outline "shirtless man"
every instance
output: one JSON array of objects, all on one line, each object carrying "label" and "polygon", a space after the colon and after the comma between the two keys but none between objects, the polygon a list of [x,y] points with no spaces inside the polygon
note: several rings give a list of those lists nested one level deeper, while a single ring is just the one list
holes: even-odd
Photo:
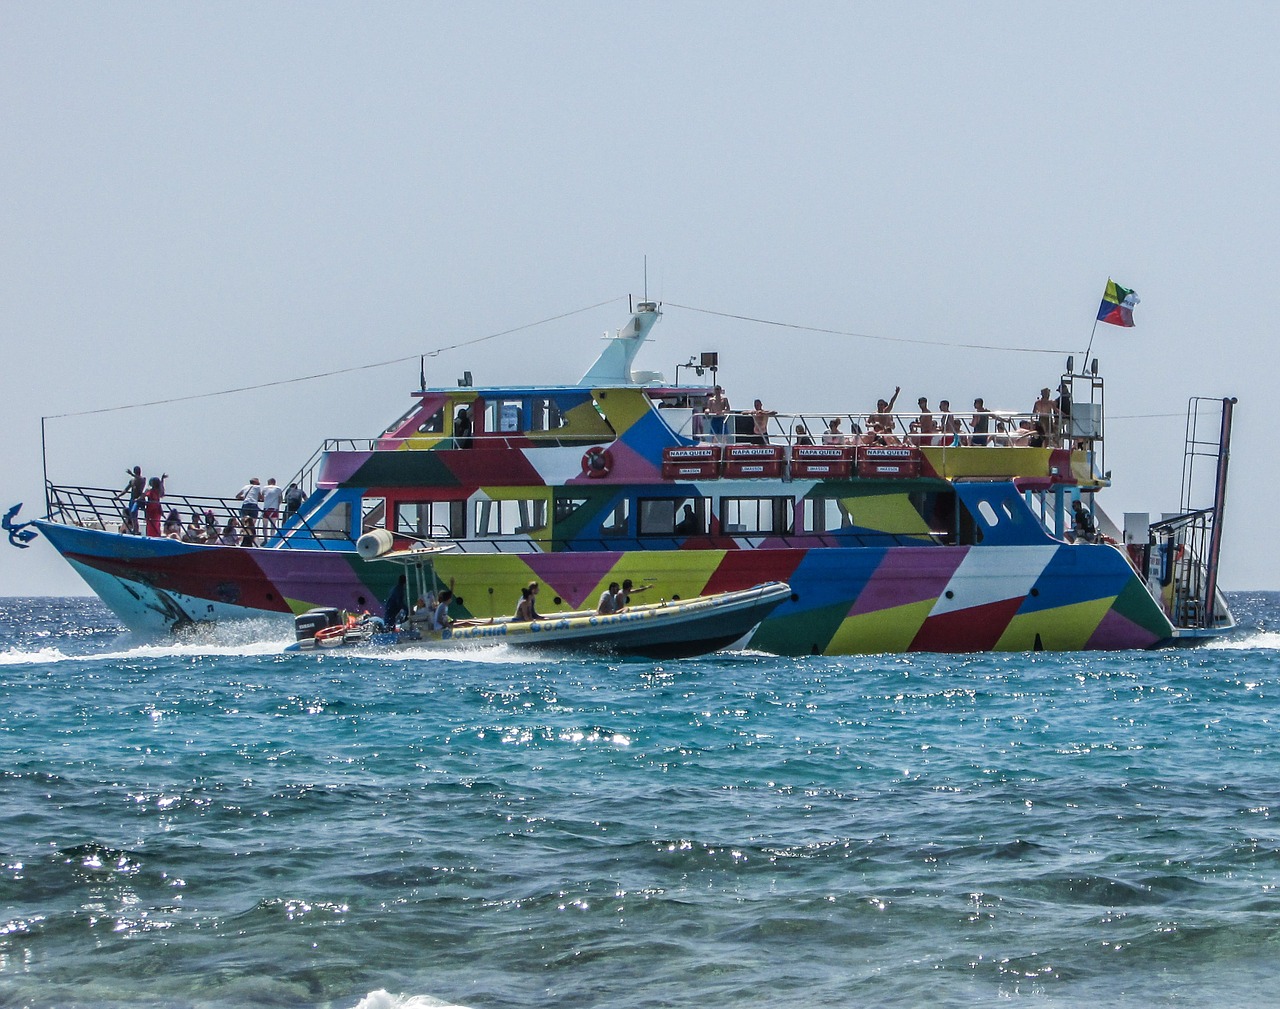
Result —
[{"label": "shirtless man", "polygon": [[951,411],[949,400],[940,400],[939,406],[940,416],[938,425],[942,436],[942,445],[954,447],[961,445],[961,424]]},{"label": "shirtless man", "polygon": [[730,404],[720,385],[715,385],[712,394],[708,397],[704,410],[709,419],[710,432],[715,443],[723,444],[727,441],[726,434],[726,423],[730,408]]},{"label": "shirtless man", "polygon": [[777,411],[765,410],[760,399],[756,399],[751,414],[753,422],[753,433],[755,441],[759,444],[764,445],[770,444],[768,429],[769,418],[777,416]]},{"label": "shirtless man", "polygon": [[891,415],[900,391],[900,387],[896,387],[892,397],[887,401],[881,399],[877,401],[877,411],[868,417],[869,433],[873,435],[892,436],[894,427],[894,421]]},{"label": "shirtless man", "polygon": [[[1059,411],[1058,402],[1051,396],[1049,388],[1042,388],[1038,398],[1032,408],[1033,421],[1030,427],[1041,435],[1043,445],[1043,436],[1051,437],[1056,434]],[[1033,433],[1032,439],[1036,438]]]},{"label": "shirtless man", "polygon": [[919,416],[919,433],[915,443],[929,445],[935,444],[935,436],[938,431],[938,427],[929,408],[926,397],[918,398]]},{"label": "shirtless man", "polygon": [[140,466],[135,466],[132,471],[127,471],[129,480],[120,495],[127,496],[127,500],[124,512],[126,531],[135,534],[139,533],[138,520],[138,514],[143,502],[144,495],[146,488],[146,481],[142,474]]}]

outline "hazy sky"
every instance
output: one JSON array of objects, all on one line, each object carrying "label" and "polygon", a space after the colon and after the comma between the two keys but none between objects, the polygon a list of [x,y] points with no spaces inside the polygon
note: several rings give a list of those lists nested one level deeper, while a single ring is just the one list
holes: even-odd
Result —
[{"label": "hazy sky", "polygon": [[[1186,400],[1194,394],[1240,397],[1222,582],[1226,588],[1280,588],[1272,508],[1280,496],[1271,388],[1277,373],[1277,195],[1280,4],[699,4],[40,4],[0,2],[0,325],[4,325],[0,510],[23,500],[23,518],[42,511],[40,417],[238,387],[429,351],[614,298],[609,306],[428,360],[429,379],[447,385],[468,369],[479,383],[577,380],[643,286],[669,305],[639,366],[667,371],[699,350],[719,350],[724,384],[737,407],[760,395],[773,409],[864,411],[900,383],[906,405],[919,395],[1024,411],[1062,369],[1060,356],[963,350],[773,328],[669,307],[672,303],[888,338],[1082,351],[1108,275],[1141,295],[1135,330],[1101,326],[1093,347],[1107,379],[1109,513],[1177,509]],[[288,478],[325,437],[374,435],[402,411],[419,372],[417,362],[187,404],[48,421],[49,476],[56,482],[123,487],[126,466],[168,471],[173,492],[232,494],[250,476]],[[46,542],[20,552],[0,543],[0,594],[64,594],[86,589]]]}]

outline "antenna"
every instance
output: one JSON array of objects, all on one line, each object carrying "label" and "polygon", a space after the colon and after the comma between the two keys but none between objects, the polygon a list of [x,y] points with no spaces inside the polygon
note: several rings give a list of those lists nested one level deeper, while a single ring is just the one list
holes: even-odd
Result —
[{"label": "antenna", "polygon": [[647,281],[647,254],[645,254],[643,258],[644,266],[644,292],[645,296],[644,298],[645,302],[648,302]]}]

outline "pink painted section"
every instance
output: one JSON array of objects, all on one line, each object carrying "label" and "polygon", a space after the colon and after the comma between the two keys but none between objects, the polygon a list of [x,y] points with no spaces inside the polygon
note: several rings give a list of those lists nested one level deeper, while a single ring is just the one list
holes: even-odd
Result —
[{"label": "pink painted section", "polygon": [[848,615],[853,616],[938,598],[967,554],[968,548],[941,549],[937,548],[895,548],[887,551],[871,577],[858,596]]},{"label": "pink painted section", "polygon": [[608,574],[621,557],[621,552],[561,552],[539,554],[522,558],[543,583],[575,609],[582,607],[601,580]]},{"label": "pink painted section", "polygon": [[387,433],[383,438],[390,439],[398,439],[405,438],[418,434],[418,427],[436,412],[445,405],[447,398],[444,393],[429,393],[420,395],[421,401],[419,408],[403,423],[397,428]]},{"label": "pink painted section", "polygon": [[1113,609],[1108,611],[1100,622],[1086,645],[1087,649],[1146,649],[1157,643],[1157,637]]},{"label": "pink painted section", "polygon": [[325,457],[317,481],[318,486],[328,489],[335,487],[349,478],[372,457],[373,452],[330,452]]},{"label": "pink painted section", "polygon": [[608,476],[601,478],[592,478],[582,474],[570,479],[567,483],[576,484],[648,483],[660,482],[662,478],[660,466],[647,459],[621,441],[617,441],[607,447],[613,459],[613,465]]},{"label": "pink painted section", "polygon": [[365,598],[365,606],[372,609],[379,607],[382,600],[373,599],[371,592],[361,581],[353,567],[353,554],[347,553],[281,549],[277,550],[252,550],[252,558],[282,597],[318,604],[357,608],[361,597]]}]

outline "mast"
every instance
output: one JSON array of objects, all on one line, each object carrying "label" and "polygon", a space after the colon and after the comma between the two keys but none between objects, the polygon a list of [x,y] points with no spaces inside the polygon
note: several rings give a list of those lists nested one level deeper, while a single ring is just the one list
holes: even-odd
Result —
[{"label": "mast", "polygon": [[1217,586],[1217,574],[1221,544],[1222,527],[1229,459],[1229,450],[1233,410],[1236,398],[1223,398],[1222,403],[1222,412],[1214,497],[1212,512],[1213,517],[1206,568],[1205,597],[1201,611],[1202,626],[1212,628],[1214,621]]}]

